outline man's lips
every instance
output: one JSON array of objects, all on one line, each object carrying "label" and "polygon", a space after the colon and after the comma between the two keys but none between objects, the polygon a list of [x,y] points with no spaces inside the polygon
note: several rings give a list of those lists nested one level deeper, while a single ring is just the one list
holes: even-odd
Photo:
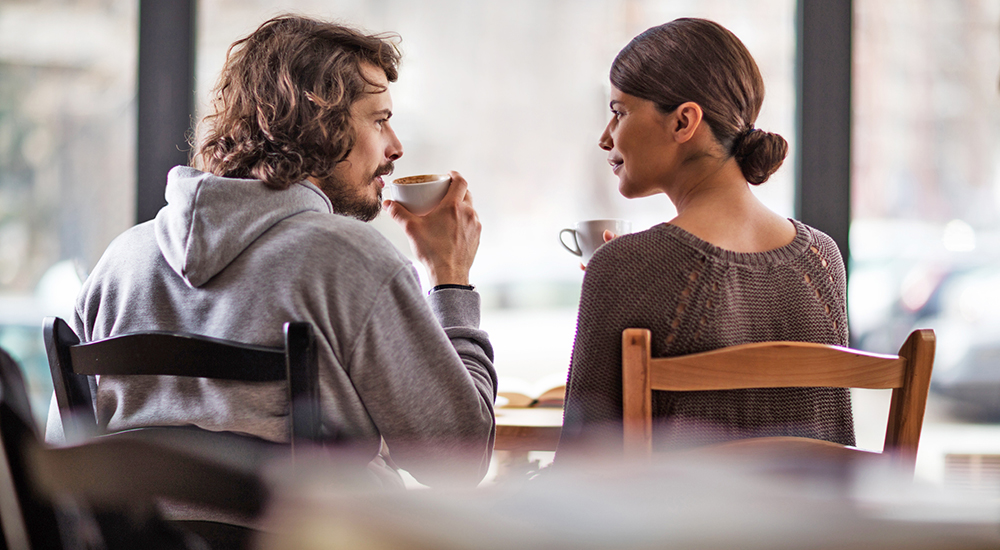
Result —
[{"label": "man's lips", "polygon": [[379,168],[374,175],[373,180],[377,182],[380,189],[384,188],[385,183],[382,176],[386,176],[392,174],[394,170],[394,166],[391,162]]}]

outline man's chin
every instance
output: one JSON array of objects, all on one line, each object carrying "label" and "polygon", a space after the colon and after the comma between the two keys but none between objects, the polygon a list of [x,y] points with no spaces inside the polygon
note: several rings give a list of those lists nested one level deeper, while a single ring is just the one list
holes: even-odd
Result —
[{"label": "man's chin", "polygon": [[375,219],[381,213],[382,207],[380,197],[379,200],[372,202],[358,202],[332,201],[334,213],[354,218],[364,222],[369,222]]},{"label": "man's chin", "polygon": [[381,200],[377,201],[379,202],[358,209],[352,216],[363,222],[370,222],[377,218],[382,211]]}]

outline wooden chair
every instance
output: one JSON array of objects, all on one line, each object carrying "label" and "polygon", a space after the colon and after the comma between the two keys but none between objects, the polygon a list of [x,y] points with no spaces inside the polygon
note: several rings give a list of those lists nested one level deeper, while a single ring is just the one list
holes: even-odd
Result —
[{"label": "wooden chair", "polygon": [[317,360],[313,330],[309,323],[293,322],[284,324],[285,344],[283,348],[268,348],[190,334],[155,331],[132,333],[83,344],[69,326],[59,317],[47,317],[44,322],[43,335],[51,372],[56,399],[68,442],[96,434],[97,427],[92,390],[89,377],[95,375],[163,375],[235,380],[248,382],[287,381],[290,407],[289,417],[292,451],[303,442],[320,442],[320,416]]},{"label": "wooden chair", "polygon": [[[844,388],[893,389],[883,453],[889,453],[899,466],[912,471],[917,451],[931,376],[935,347],[935,333],[928,329],[917,330],[910,334],[897,355],[882,355],[836,346],[797,342],[768,342],[739,345],[691,355],[660,358],[651,357],[650,330],[630,328],[623,332],[623,390],[624,450],[627,459],[649,461],[652,453],[651,390],[683,391],[786,387],[846,387]],[[756,446],[771,443],[800,452],[807,446],[823,455],[857,453],[854,449],[823,441],[800,438],[781,437],[743,440],[732,445]]]}]

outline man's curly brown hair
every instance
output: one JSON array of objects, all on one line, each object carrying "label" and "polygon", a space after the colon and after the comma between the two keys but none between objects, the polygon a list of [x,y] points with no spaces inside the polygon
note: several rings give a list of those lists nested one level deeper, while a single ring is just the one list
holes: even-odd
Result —
[{"label": "man's curly brown hair", "polygon": [[349,27],[292,15],[283,15],[265,22],[257,30],[230,46],[212,101],[213,112],[200,122],[192,159],[193,166],[220,176],[260,179],[270,188],[283,189],[308,177],[328,179],[336,165],[347,157],[355,143],[350,121],[350,106],[365,92],[378,85],[367,80],[362,72],[362,64],[370,64],[383,69],[389,82],[396,82],[400,57],[395,35],[367,35]]}]

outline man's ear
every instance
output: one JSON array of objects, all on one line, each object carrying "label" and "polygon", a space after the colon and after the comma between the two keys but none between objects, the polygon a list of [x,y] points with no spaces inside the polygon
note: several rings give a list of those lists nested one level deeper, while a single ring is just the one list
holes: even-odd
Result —
[{"label": "man's ear", "polygon": [[672,121],[672,125],[669,129],[678,143],[682,143],[691,139],[702,122],[703,118],[703,112],[701,107],[695,102],[685,102],[677,107],[673,113]]}]

